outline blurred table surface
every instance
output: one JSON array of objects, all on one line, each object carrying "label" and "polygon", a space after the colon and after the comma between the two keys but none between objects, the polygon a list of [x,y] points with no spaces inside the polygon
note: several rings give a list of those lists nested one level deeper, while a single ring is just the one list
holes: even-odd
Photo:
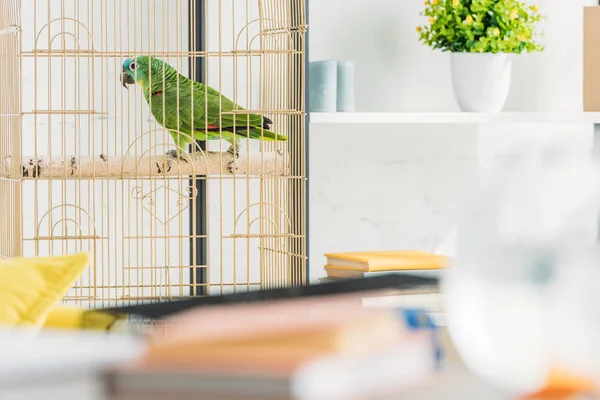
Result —
[{"label": "blurred table surface", "polygon": [[427,380],[422,384],[416,386],[402,393],[397,400],[443,400],[448,399],[501,400],[516,400],[516,398],[501,391],[475,376],[471,373],[462,365],[457,365],[448,367],[431,380]]},{"label": "blurred table surface", "polygon": [[[108,334],[49,332],[32,335],[14,332],[0,332],[0,398],[4,400],[23,400],[43,397],[48,398],[77,398],[77,400],[104,400],[102,385],[95,373],[104,366],[123,360],[131,359],[144,350],[145,344],[138,338]],[[397,399],[408,400],[478,399],[493,400],[511,400],[515,398],[493,387],[468,371],[453,345],[443,322],[440,329],[444,350],[444,367],[438,375],[403,392]],[[374,306],[398,306],[398,303],[417,305],[426,299],[438,318],[443,317],[443,310],[437,307],[439,298],[429,297],[397,299],[387,298],[369,305]]]},{"label": "blurred table surface", "polygon": [[399,399],[420,400],[470,399],[479,400],[515,400],[515,398],[494,387],[470,372],[463,362],[459,354],[453,344],[446,328],[441,326],[440,332],[444,350],[444,358],[443,367],[439,373],[432,379],[426,380],[423,384],[419,384],[403,393]]}]

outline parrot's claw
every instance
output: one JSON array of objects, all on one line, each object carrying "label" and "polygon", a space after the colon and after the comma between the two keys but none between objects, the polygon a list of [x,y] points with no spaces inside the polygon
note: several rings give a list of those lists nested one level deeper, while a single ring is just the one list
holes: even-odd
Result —
[{"label": "parrot's claw", "polygon": [[185,154],[180,153],[176,150],[171,150],[165,153],[165,155],[169,158],[173,160],[180,160],[186,163],[188,163],[188,161],[184,155]]},{"label": "parrot's claw", "polygon": [[239,158],[239,152],[236,145],[235,148],[232,144],[227,151],[228,154],[232,155],[233,158],[234,159],[227,164],[227,169],[229,173],[234,174],[234,173],[238,168],[237,161]]},{"label": "parrot's claw", "polygon": [[237,160],[238,159],[234,159],[227,164],[227,169],[229,173],[234,174],[234,172],[238,169]]},{"label": "parrot's claw", "polygon": [[168,172],[170,172],[172,165],[173,160],[179,160],[188,163],[188,160],[183,156],[184,155],[179,153],[175,150],[173,150],[166,152],[165,155],[167,159],[166,163],[162,165],[162,169],[161,167],[158,163],[156,164],[158,173],[162,173],[163,171]]},{"label": "parrot's claw", "polygon": [[234,148],[234,146],[230,146],[228,150],[227,149],[227,153],[231,154],[234,158],[234,159],[238,159],[239,157],[239,152],[237,148]]}]

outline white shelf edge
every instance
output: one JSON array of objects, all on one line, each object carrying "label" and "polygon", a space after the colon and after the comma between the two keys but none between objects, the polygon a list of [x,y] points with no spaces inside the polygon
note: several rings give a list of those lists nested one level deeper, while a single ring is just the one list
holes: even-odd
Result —
[{"label": "white shelf edge", "polygon": [[600,112],[512,112],[490,113],[448,112],[380,112],[322,113],[310,112],[310,124],[474,124],[497,123],[543,123],[586,124],[600,124]]}]

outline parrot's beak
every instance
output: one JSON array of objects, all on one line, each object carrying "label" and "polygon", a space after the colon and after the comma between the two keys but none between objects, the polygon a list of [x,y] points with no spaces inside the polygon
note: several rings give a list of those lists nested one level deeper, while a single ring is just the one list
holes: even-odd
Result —
[{"label": "parrot's beak", "polygon": [[120,79],[124,88],[128,89],[127,85],[130,84],[135,84],[135,82],[133,78],[131,76],[126,70],[127,69],[123,68],[122,71]]}]

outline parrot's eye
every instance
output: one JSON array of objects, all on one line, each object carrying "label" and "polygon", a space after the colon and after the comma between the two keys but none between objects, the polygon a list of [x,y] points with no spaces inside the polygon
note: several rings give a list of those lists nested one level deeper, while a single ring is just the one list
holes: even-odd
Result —
[{"label": "parrot's eye", "polygon": [[133,72],[136,68],[137,70],[137,64],[135,63],[131,63],[129,67]]}]

